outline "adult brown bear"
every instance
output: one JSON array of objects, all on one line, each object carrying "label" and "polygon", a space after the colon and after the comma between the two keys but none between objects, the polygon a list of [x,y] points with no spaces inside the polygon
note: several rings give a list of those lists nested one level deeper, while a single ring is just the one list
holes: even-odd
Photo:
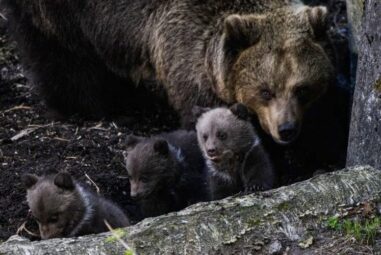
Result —
[{"label": "adult brown bear", "polygon": [[5,0],[16,41],[22,50],[26,66],[48,105],[62,114],[80,113],[104,115],[120,111],[128,100],[135,97],[136,85],[160,87],[165,91],[169,103],[180,115],[185,123],[194,105],[209,106],[241,102],[256,114],[263,129],[278,143],[287,144],[294,140],[299,132],[304,112],[312,102],[324,93],[333,75],[333,68],[321,44],[325,27],[326,7],[309,7],[284,0],[237,0],[233,1],[219,0],[82,0]]}]

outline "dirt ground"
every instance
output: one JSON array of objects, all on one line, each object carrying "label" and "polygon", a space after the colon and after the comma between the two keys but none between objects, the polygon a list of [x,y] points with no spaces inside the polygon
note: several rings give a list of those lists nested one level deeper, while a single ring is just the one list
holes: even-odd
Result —
[{"label": "dirt ground", "polygon": [[[19,230],[19,233],[30,237],[37,233],[35,224],[30,218],[25,198],[25,191],[20,182],[20,175],[30,172],[40,174],[49,169],[66,170],[81,181],[86,183],[94,189],[99,188],[100,193],[122,206],[131,218],[136,221],[136,208],[129,197],[129,187],[122,160],[123,141],[126,135],[132,132],[141,135],[148,135],[175,128],[178,123],[173,113],[160,108],[153,112],[137,112],[130,113],[135,122],[129,121],[128,127],[121,121],[90,121],[81,119],[77,117],[60,121],[54,120],[49,116],[48,111],[35,93],[31,85],[24,76],[15,49],[15,45],[7,41],[5,34],[5,20],[1,17],[0,49],[0,241],[5,239]],[[342,64],[338,69],[338,86],[347,86],[349,72],[347,32],[344,1],[330,1],[329,7],[331,11],[330,24],[330,31],[331,37],[337,49],[341,49],[336,55]]]}]

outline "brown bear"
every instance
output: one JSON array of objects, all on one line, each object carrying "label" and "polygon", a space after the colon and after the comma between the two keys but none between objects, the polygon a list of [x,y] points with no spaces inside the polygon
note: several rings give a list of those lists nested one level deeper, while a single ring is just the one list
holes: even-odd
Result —
[{"label": "brown bear", "polygon": [[130,196],[137,201],[144,217],[152,217],[180,210],[192,204],[202,201],[209,201],[209,195],[206,168],[202,154],[197,142],[197,134],[193,131],[178,130],[173,132],[160,134],[152,137],[138,137],[130,134],[126,140],[127,149],[124,153],[126,166],[130,184]]},{"label": "brown bear", "polygon": [[23,176],[22,180],[27,190],[27,201],[33,216],[39,225],[40,235],[42,239],[47,239],[61,237],[71,237],[104,232],[109,230],[105,223],[106,220],[110,226],[114,228],[130,226],[129,220],[120,208],[112,202],[87,190],[68,173],[64,172],[59,173],[42,176],[38,176],[31,174],[27,174]]},{"label": "brown bear", "polygon": [[48,105],[62,113],[69,114],[78,112],[102,115],[120,111],[129,100],[148,101],[135,96],[139,89],[157,93],[156,89],[164,91],[169,103],[181,116],[183,123],[187,122],[193,105],[212,106],[238,102],[245,105],[258,116],[262,128],[278,142],[284,144],[292,142],[298,136],[304,112],[312,102],[324,93],[333,73],[333,68],[321,44],[324,40],[325,20],[327,11],[325,7],[310,7],[283,0],[238,0],[234,1],[218,0],[173,0],[165,1],[143,0],[115,0],[85,1],[66,0],[46,1],[4,0],[16,40],[26,59],[25,66],[29,69],[31,76],[40,89]]}]

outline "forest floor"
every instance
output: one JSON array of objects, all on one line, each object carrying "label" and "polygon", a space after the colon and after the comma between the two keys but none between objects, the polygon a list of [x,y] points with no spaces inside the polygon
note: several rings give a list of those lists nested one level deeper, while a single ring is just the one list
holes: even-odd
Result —
[{"label": "forest floor", "polygon": [[[41,174],[48,169],[65,170],[94,189],[99,188],[101,194],[113,200],[123,208],[133,220],[137,220],[135,207],[129,196],[129,186],[122,156],[124,137],[132,132],[139,135],[148,135],[172,129],[177,125],[176,119],[170,111],[158,109],[155,113],[146,114],[138,111],[132,114],[136,121],[127,127],[122,123],[107,120],[97,121],[84,120],[78,117],[74,117],[60,121],[53,120],[49,115],[48,110],[35,93],[32,86],[25,77],[17,56],[16,45],[9,41],[5,33],[4,19],[0,17],[1,21],[0,34],[0,240],[6,240],[10,235],[18,233],[26,236],[32,237],[38,233],[36,225],[29,215],[25,197],[26,192],[20,181],[21,174],[30,173]],[[345,1],[341,0],[330,1],[329,8],[331,12],[330,23],[332,39],[338,45],[343,45],[344,50],[348,50]],[[165,121],[158,116],[167,116]]]}]

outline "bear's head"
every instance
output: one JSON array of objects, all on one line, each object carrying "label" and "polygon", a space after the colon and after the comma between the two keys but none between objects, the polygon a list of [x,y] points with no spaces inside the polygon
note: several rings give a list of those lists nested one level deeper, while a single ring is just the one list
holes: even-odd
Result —
[{"label": "bear's head", "polygon": [[83,216],[85,212],[85,207],[76,185],[70,174],[65,172],[61,172],[54,175],[42,176],[38,176],[31,174],[27,174],[22,177],[22,180],[27,191],[27,201],[31,211],[32,215],[37,222],[39,226],[40,235],[42,239],[48,239],[68,236],[75,227],[78,222]]},{"label": "bear's head", "polygon": [[143,199],[152,198],[166,189],[173,186],[179,175],[179,166],[181,159],[181,152],[175,148],[165,140],[161,138],[146,138],[129,135],[126,141],[127,149],[124,153],[126,167],[130,184],[130,196],[134,199],[140,200]]},{"label": "bear's head", "polygon": [[331,63],[321,44],[325,38],[326,19],[327,11],[325,7],[316,7],[299,6],[278,9],[268,13],[257,15],[230,15],[225,18],[221,43],[223,51],[222,65],[219,66],[225,70],[220,70],[217,85],[217,92],[225,102],[238,102],[243,104],[256,114],[263,129],[272,136],[275,141],[281,144],[287,144],[293,141],[298,136],[301,126],[304,113],[312,103],[324,93],[333,77],[334,71]]}]

